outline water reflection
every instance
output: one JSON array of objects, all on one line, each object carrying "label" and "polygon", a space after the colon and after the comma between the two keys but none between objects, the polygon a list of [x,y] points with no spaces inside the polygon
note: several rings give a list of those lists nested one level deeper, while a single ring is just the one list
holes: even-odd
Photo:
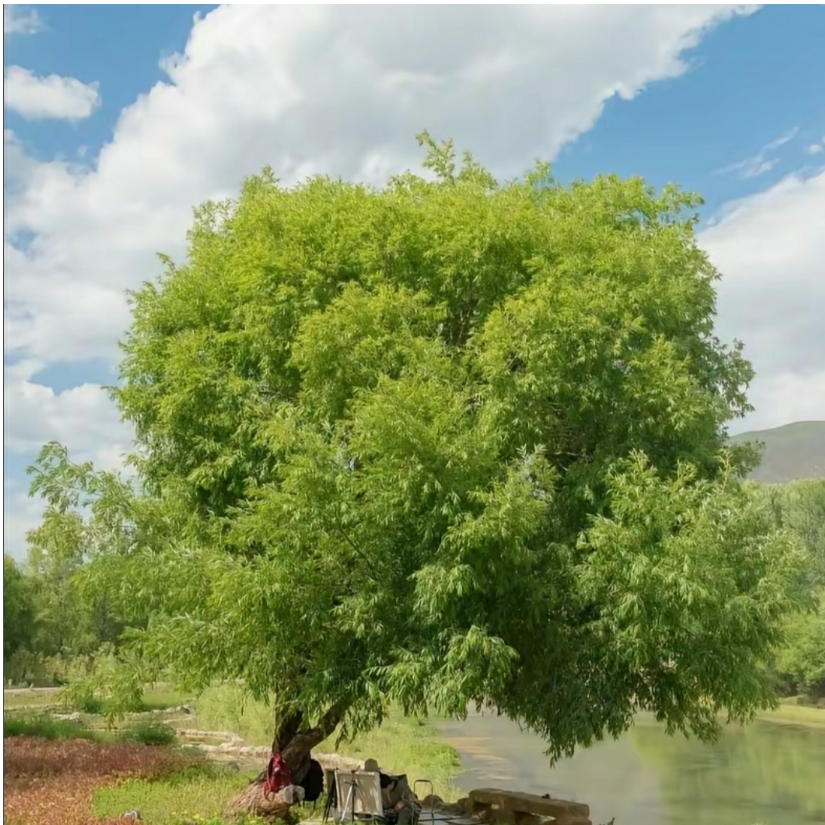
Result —
[{"label": "water reflection", "polygon": [[642,718],[621,740],[602,743],[549,769],[541,739],[496,716],[472,714],[465,723],[445,723],[441,729],[461,755],[463,771],[457,781],[460,788],[495,786],[569,798],[590,804],[593,823],[606,822],[615,815],[617,825],[808,825],[825,821],[825,731],[768,723],[728,728],[720,742],[710,746],[680,737],[669,737],[651,720]]},{"label": "water reflection", "polygon": [[734,727],[727,729],[721,741],[712,746],[704,746],[696,741],[667,737],[661,729],[651,725],[638,726],[629,732],[629,737],[643,761],[659,769],[661,794],[666,803],[669,816],[665,823],[707,825],[723,822],[746,825],[759,821],[765,825],[790,825],[794,823],[825,822],[825,736],[824,732],[768,723],[757,723],[746,728]]}]

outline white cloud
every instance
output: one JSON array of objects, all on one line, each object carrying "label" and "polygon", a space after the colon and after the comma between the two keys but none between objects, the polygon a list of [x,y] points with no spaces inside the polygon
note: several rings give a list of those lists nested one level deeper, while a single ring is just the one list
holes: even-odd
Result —
[{"label": "white cloud", "polygon": [[739,431],[767,429],[792,422],[825,420],[825,369],[806,368],[799,371],[791,370],[774,375],[766,375],[756,383],[751,394],[751,402],[757,410],[745,427],[739,427]]},{"label": "white cloud", "polygon": [[4,370],[4,400],[5,448],[11,452],[28,455],[38,451],[46,441],[56,440],[66,445],[74,459],[79,461],[92,460],[102,468],[120,467],[122,455],[127,451],[131,438],[131,428],[122,423],[105,390],[97,385],[85,384],[56,394],[51,388],[31,382],[20,375],[21,371],[12,367]]},{"label": "white cloud", "polygon": [[27,255],[15,257],[7,275],[7,298],[13,305],[6,344],[46,360],[116,354],[114,344],[126,321],[123,291],[158,273],[155,251],[181,255],[192,207],[206,198],[235,194],[242,178],[269,163],[283,179],[291,180],[319,171],[373,179],[418,163],[420,155],[412,137],[424,126],[469,148],[500,174],[523,172],[536,156],[553,157],[563,144],[591,126],[612,94],[630,97],[655,80],[684,72],[683,51],[696,43],[706,27],[733,14],[738,7],[710,6],[474,6],[385,7],[373,6],[224,6],[195,21],[185,53],[165,63],[171,82],[159,83],[122,113],[111,142],[101,150],[95,169],[77,170],[58,162],[38,164],[25,189],[7,206],[6,231],[34,233]]},{"label": "white cloud", "polygon": [[790,175],[769,189],[729,205],[718,221],[700,234],[699,241],[723,275],[719,289],[717,331],[725,339],[739,338],[746,343],[746,354],[753,363],[757,374],[750,397],[756,409],[745,423],[744,429],[762,429],[802,419],[825,419],[825,373],[822,360],[825,353],[825,326],[822,322],[822,309],[825,305],[825,234],[822,230],[822,217],[825,213],[825,169],[806,177]]},{"label": "white cloud", "polygon": [[100,102],[98,83],[85,84],[74,78],[61,76],[54,74],[43,77],[38,77],[28,70],[18,66],[12,66],[4,71],[4,107],[13,111],[30,120],[50,118],[55,119],[78,120],[88,118]]},{"label": "white cloud", "polygon": [[[47,442],[54,440],[66,445],[73,461],[81,462],[91,460],[99,469],[119,469],[132,439],[132,428],[122,423],[105,390],[99,386],[87,384],[57,393],[50,388],[30,382],[29,378],[43,366],[37,361],[21,361],[4,369],[4,445],[8,453],[23,455],[27,461]],[[43,510],[42,500],[28,498],[28,479],[10,478],[4,474],[4,551],[17,559],[26,558],[25,535],[39,523]]]},{"label": "white cloud", "polygon": [[3,162],[4,169],[3,182],[5,197],[12,197],[29,185],[31,176],[37,170],[37,162],[26,154],[24,147],[11,130],[4,129]]},{"label": "white cloud", "polygon": [[[502,177],[524,172],[536,157],[552,159],[563,145],[591,127],[612,95],[630,99],[651,83],[686,72],[684,56],[708,28],[753,6],[311,6],[229,5],[196,19],[184,52],[163,63],[168,76],[122,112],[111,140],[92,165],[73,165],[63,161],[35,162],[9,134],[4,143],[14,154],[13,186],[7,180],[5,226],[5,342],[8,352],[27,363],[6,382],[6,441],[12,450],[32,450],[51,437],[64,440],[77,451],[111,461],[126,435],[105,395],[89,385],[57,394],[30,381],[34,366],[87,358],[117,358],[116,342],[129,321],[124,291],[158,275],[157,251],[181,257],[193,206],[204,200],[236,194],[242,178],[268,164],[287,182],[319,171],[377,182],[421,161],[413,135],[427,127],[437,137],[452,137]],[[38,104],[17,100],[17,107],[56,112],[39,98]]]},{"label": "white cloud", "polygon": [[27,35],[36,34],[42,27],[42,22],[36,10],[32,9],[28,9],[24,6],[17,4],[3,4],[3,31],[4,35],[20,34]]},{"label": "white cloud", "polygon": [[808,146],[807,150],[809,154],[814,155],[819,153],[825,151],[825,136],[823,136],[822,139]]},{"label": "white cloud", "polygon": [[11,480],[4,478],[3,515],[3,552],[20,561],[25,560],[27,553],[25,539],[26,534],[40,523],[44,508],[41,500],[29,498],[24,482]]},{"label": "white cloud", "polygon": [[775,151],[792,140],[798,132],[798,128],[796,127],[767,144],[755,155],[727,166],[720,170],[720,173],[738,173],[741,178],[748,179],[756,178],[770,171],[777,166],[780,161],[779,158],[769,156]]}]

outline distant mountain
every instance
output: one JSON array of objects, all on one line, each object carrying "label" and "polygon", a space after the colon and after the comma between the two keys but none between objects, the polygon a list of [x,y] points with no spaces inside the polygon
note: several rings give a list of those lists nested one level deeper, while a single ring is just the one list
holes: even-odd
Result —
[{"label": "distant mountain", "polygon": [[760,442],[764,445],[761,465],[750,475],[754,480],[766,483],[782,483],[800,479],[825,478],[825,420],[794,423],[774,429],[742,433],[732,437],[731,441],[735,443],[750,442]]}]

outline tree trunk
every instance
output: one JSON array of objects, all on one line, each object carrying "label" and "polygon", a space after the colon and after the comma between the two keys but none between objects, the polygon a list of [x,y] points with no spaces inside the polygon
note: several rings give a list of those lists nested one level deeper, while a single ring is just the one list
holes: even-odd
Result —
[{"label": "tree trunk", "polygon": [[[294,784],[300,784],[308,772],[311,758],[311,750],[333,733],[343,717],[344,707],[335,705],[324,715],[316,726],[309,728],[303,728],[303,716],[299,711],[282,721],[275,733],[272,746],[272,755],[280,753],[291,772]],[[263,817],[282,817],[291,808],[291,803],[287,802],[283,792],[274,793],[269,799],[264,798],[263,788],[267,770],[263,770],[233,802],[228,813],[232,816],[237,816],[243,813]]]},{"label": "tree trunk", "polygon": [[287,802],[283,791],[273,794],[269,799],[265,798],[263,791],[263,782],[258,778],[250,782],[246,788],[232,803],[226,814],[227,819],[231,821],[238,818],[242,815],[283,819],[291,807],[291,803]]}]

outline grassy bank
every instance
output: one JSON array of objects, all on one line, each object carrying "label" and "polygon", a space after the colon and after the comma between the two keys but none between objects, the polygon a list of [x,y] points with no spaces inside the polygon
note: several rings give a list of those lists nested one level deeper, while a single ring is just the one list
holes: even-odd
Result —
[{"label": "grassy bank", "polygon": [[[95,791],[93,804],[95,816],[119,816],[126,810],[139,809],[144,820],[155,825],[174,825],[183,815],[214,820],[251,777],[253,773],[205,762],[191,767],[181,773],[163,777],[135,777]],[[445,798],[454,797],[452,779],[458,769],[458,757],[454,749],[445,743],[437,729],[426,720],[406,719],[399,713],[392,713],[380,728],[360,736],[351,742],[336,744],[334,737],[318,746],[318,752],[333,752],[360,759],[375,758],[386,772],[407,774],[411,784],[417,779],[431,780],[435,793]],[[171,745],[170,729],[157,721],[129,720],[118,730],[106,730],[101,718],[84,714],[79,721],[52,719],[41,705],[44,694],[15,694],[14,712],[4,717],[4,735],[10,737],[26,736],[47,739],[83,739],[102,744],[125,742]],[[195,700],[161,686],[148,690],[144,700],[144,709],[159,709],[193,703],[197,714],[190,718],[198,730],[235,732],[248,744],[267,745],[271,742],[272,711],[264,704],[245,698],[241,690],[230,685],[212,687]],[[48,700],[53,704],[56,697],[51,693]]]},{"label": "grassy bank", "polygon": [[[45,709],[61,707],[65,708],[63,688],[46,688],[44,689],[19,689],[5,690],[3,699],[4,711],[15,711],[39,708]],[[191,703],[193,699],[170,689],[166,684],[147,687],[140,706],[135,712],[142,712],[165,709]]]},{"label": "grassy bank", "polygon": [[37,689],[33,690],[17,689],[4,691],[3,703],[4,705],[4,710],[11,710],[19,708],[27,708],[52,705],[56,703],[59,689],[55,688]]},{"label": "grassy bank", "polygon": [[[60,821],[70,825],[90,825],[102,818],[108,821],[119,820],[126,811],[137,810],[147,825],[223,824],[222,816],[231,801],[258,771],[242,772],[236,767],[208,762],[202,753],[175,745],[173,729],[157,723],[132,723],[117,731],[90,727],[79,721],[51,719],[45,716],[16,717],[4,719],[4,756],[12,769],[4,800],[4,816],[15,825],[33,825],[52,820],[43,809],[47,800],[62,811]],[[59,778],[52,789],[42,787],[33,798],[32,789]]]},{"label": "grassy bank", "polygon": [[[207,761],[204,757],[176,746],[171,728],[152,716],[127,720],[118,729],[107,729],[101,717],[82,713],[79,719],[55,719],[37,702],[25,706],[21,701],[15,711],[4,716],[4,736],[9,749],[25,747],[31,742],[53,742],[56,747],[76,748],[80,745],[106,752],[106,748],[139,744],[160,746],[145,750],[183,760],[178,768],[158,774],[122,776],[116,783],[107,778],[86,777],[87,802],[77,804],[78,816],[84,804],[89,818],[117,819],[126,811],[138,810],[147,825],[181,825],[195,822],[218,825],[229,804],[262,766],[242,760],[242,766]],[[435,792],[446,799],[455,796],[451,781],[458,767],[457,753],[443,741],[437,729],[425,720],[407,719],[400,714],[391,714],[380,728],[336,746],[334,738],[323,743],[316,749],[361,759],[374,758],[388,773],[406,773],[411,784],[417,779],[430,779]],[[245,699],[240,689],[232,686],[219,686],[210,689],[194,701],[196,715],[189,718],[199,730],[237,732],[247,744],[269,744],[271,736],[271,710],[264,704]],[[148,693],[144,705],[148,708],[161,708],[188,703],[183,695],[156,689]],[[298,819],[318,813],[310,806],[296,812]],[[30,699],[42,699],[35,693]]]},{"label": "grassy bank", "polygon": [[759,714],[757,718],[761,720],[782,724],[798,725],[825,730],[825,708],[801,704],[795,699],[785,700],[775,711],[765,711]]},{"label": "grassy bank", "polygon": [[407,774],[411,787],[417,778],[432,781],[434,793],[445,799],[454,799],[456,794],[452,781],[459,768],[458,755],[454,748],[446,743],[437,729],[427,720],[405,718],[400,713],[391,715],[381,727],[360,736],[350,743],[343,743],[336,748],[333,740],[323,744],[317,749],[322,752],[335,752],[360,759],[375,758],[383,770],[393,774]]}]

